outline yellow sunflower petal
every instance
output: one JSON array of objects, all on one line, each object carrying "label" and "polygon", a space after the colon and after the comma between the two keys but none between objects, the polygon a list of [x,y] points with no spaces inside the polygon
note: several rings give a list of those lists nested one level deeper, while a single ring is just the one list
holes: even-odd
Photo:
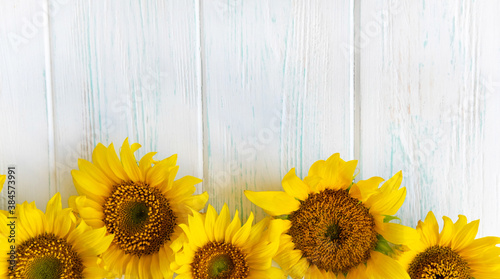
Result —
[{"label": "yellow sunflower petal", "polygon": [[107,149],[106,152],[106,158],[110,168],[116,176],[120,178],[123,181],[127,181],[130,179],[127,174],[116,153],[113,143],[111,143]]},{"label": "yellow sunflower petal", "polygon": [[488,248],[493,247],[499,244],[500,244],[500,237],[482,237],[484,238],[477,239],[473,241],[470,245],[464,248],[463,248],[461,252],[465,255],[470,256],[475,256],[483,254]]},{"label": "yellow sunflower petal", "polygon": [[375,251],[371,251],[370,259],[367,263],[367,268],[366,272],[371,275],[375,279],[386,279],[391,278],[406,279],[410,279],[408,273],[404,270],[402,266],[393,259],[385,255]]},{"label": "yellow sunflower petal", "polygon": [[300,178],[296,176],[295,172],[295,168],[292,168],[284,177],[282,181],[282,186],[285,191],[288,195],[297,198],[295,199],[303,200],[307,199],[310,190],[308,185],[303,182]]},{"label": "yellow sunflower petal", "polygon": [[184,197],[184,198],[192,195],[196,190],[197,189],[193,186],[203,181],[201,179],[191,176],[184,176],[174,182],[174,188],[170,191],[169,195],[171,196],[171,199],[175,199],[179,197]]},{"label": "yellow sunflower petal", "polygon": [[46,217],[41,210],[36,209],[34,202],[31,204],[24,202],[20,207],[18,211],[19,213],[19,217],[21,220],[23,228],[30,237],[34,237],[45,232],[46,224]]},{"label": "yellow sunflower petal", "polygon": [[453,239],[452,242],[452,249],[455,249],[459,251],[471,244],[474,240],[477,234],[479,225],[479,220],[476,220],[471,222],[466,225],[459,231],[457,233]]},{"label": "yellow sunflower petal", "polygon": [[204,208],[209,198],[209,194],[207,192],[203,192],[202,194],[190,196],[190,197],[183,199],[183,203],[185,204],[196,211],[199,211]]},{"label": "yellow sunflower petal", "polygon": [[157,152],[149,152],[140,159],[139,163],[139,167],[141,171],[145,174],[151,168],[154,161],[153,158],[153,156],[157,154]]},{"label": "yellow sunflower petal", "polygon": [[380,188],[381,191],[385,193],[386,192],[392,192],[398,190],[401,184],[403,178],[402,171],[400,171],[397,173],[383,184]]},{"label": "yellow sunflower petal", "polygon": [[454,230],[455,232],[459,231],[467,224],[467,220],[466,216],[462,215],[460,215],[459,214],[458,219],[454,224]]},{"label": "yellow sunflower petal", "polygon": [[204,220],[201,215],[200,213],[193,211],[192,216],[188,216],[189,223],[189,227],[191,232],[191,237],[190,241],[194,244],[199,247],[201,247],[207,243],[208,242],[207,235],[204,233],[205,229],[204,224]]},{"label": "yellow sunflower petal", "polygon": [[[439,233],[439,229],[433,213],[429,212],[424,222],[419,221],[417,228],[421,236],[421,241],[417,241],[420,245],[411,244],[407,246],[403,254],[399,256],[398,260],[402,265],[406,267],[411,264],[416,257],[425,257],[429,247],[433,247],[433,249],[452,249],[454,257],[458,256],[466,262],[458,265],[466,264],[470,271],[465,271],[472,278],[482,279],[491,278],[496,278],[494,274],[499,274],[500,268],[500,247],[495,246],[500,244],[500,238],[493,237],[489,238],[475,239],[478,230],[479,220],[467,223],[467,219],[464,215],[459,215],[459,219],[453,224],[450,218],[443,216],[444,223],[443,230]],[[429,262],[425,268],[433,269],[430,264],[440,265],[447,259],[442,259],[438,262],[433,262],[433,258],[429,258]],[[458,272],[462,278],[465,274],[459,269],[453,268],[453,272]],[[442,276],[456,277],[457,274],[439,274]]]},{"label": "yellow sunflower petal", "polygon": [[95,165],[88,161],[83,159],[78,159],[78,166],[81,171],[88,174],[93,180],[106,185],[114,185],[116,182],[111,179],[99,168]]},{"label": "yellow sunflower petal", "polygon": [[208,204],[207,212],[205,218],[205,232],[209,241],[215,241],[214,229],[216,220],[217,220],[217,213],[215,209],[212,205]]},{"label": "yellow sunflower petal", "polygon": [[[171,245],[179,252],[182,246],[181,240],[185,240],[185,233],[194,236],[194,232],[187,231],[183,234],[188,222],[188,215],[203,208],[208,199],[208,194],[193,195],[196,189],[192,181],[198,183],[200,179],[189,177],[174,181],[179,168],[176,164],[176,155],[158,161],[153,158],[154,152],[148,153],[138,161],[134,154],[140,147],[139,143],[130,145],[129,140],[125,139],[118,154],[112,143],[107,147],[99,143],[93,151],[92,162],[81,161],[79,170],[73,170],[73,178],[79,193],[85,194],[85,199],[76,197],[70,199],[70,204],[74,211],[92,228],[106,228],[109,234],[116,235],[111,247],[101,255],[107,268],[121,277],[123,275],[127,278],[162,278],[173,274],[170,268],[171,262],[175,260]],[[194,228],[204,228],[204,221],[198,225],[198,218],[192,220]],[[140,228],[134,224],[138,221],[146,224]],[[126,239],[129,234],[134,229],[133,236]],[[204,241],[199,235],[195,240]],[[160,254],[164,255],[160,262]],[[140,233],[135,232],[136,228]]]},{"label": "yellow sunflower petal", "polygon": [[114,174],[108,163],[107,154],[107,149],[103,144],[99,143],[95,148],[92,155],[92,160],[95,165],[110,179],[116,183],[119,183],[124,180],[120,178]]},{"label": "yellow sunflower petal", "polygon": [[281,279],[279,278],[286,279],[286,277],[281,269],[273,267],[269,269],[264,271],[260,270],[255,270],[250,273],[248,278],[251,279]]},{"label": "yellow sunflower petal", "polygon": [[[26,202],[16,207],[17,214],[15,247],[17,258],[16,273],[21,274],[26,274],[28,270],[32,268],[34,262],[43,261],[47,258],[55,258],[62,265],[70,264],[78,261],[82,264],[81,269],[74,269],[64,265],[61,276],[65,278],[97,278],[94,276],[109,275],[98,266],[98,255],[107,250],[111,243],[113,236],[105,236],[106,232],[105,228],[98,231],[86,226],[85,222],[76,219],[71,208],[62,208],[60,193],[56,193],[47,204],[45,213],[36,208],[35,202],[29,204]],[[1,262],[7,262],[8,252],[13,247],[0,245],[0,254]],[[4,212],[0,216],[5,216]]]},{"label": "yellow sunflower petal", "polygon": [[108,196],[110,191],[110,186],[101,183],[95,180],[90,177],[85,173],[81,171],[76,170],[72,170],[71,175],[72,173],[74,183],[77,190],[80,195],[85,195],[89,197],[94,200],[98,200],[98,201],[102,202],[104,197]]},{"label": "yellow sunflower petal", "polygon": [[[325,173],[325,169],[326,161],[324,160],[319,160],[314,163],[313,163],[308,172],[308,174],[307,176],[313,177],[315,176],[324,177]],[[334,154],[329,158],[331,158],[335,156],[340,157],[340,154],[338,153]]]},{"label": "yellow sunflower petal", "polygon": [[[364,202],[371,196],[377,193],[379,193],[379,189],[378,187],[383,180],[384,182],[384,179],[380,177],[371,177],[371,178],[354,183],[349,192],[350,195],[355,198]],[[367,207],[371,207],[371,204],[367,204]]]},{"label": "yellow sunflower petal", "polygon": [[366,271],[366,266],[363,264],[361,264],[356,267],[351,269],[348,273],[346,278],[349,279],[369,279],[368,275]]},{"label": "yellow sunflower petal", "polygon": [[230,215],[228,207],[225,203],[215,223],[214,230],[214,236],[216,241],[221,242],[225,240],[225,231],[228,226],[230,222]]},{"label": "yellow sunflower petal", "polygon": [[439,235],[439,245],[446,246],[450,246],[454,233],[454,225],[452,221],[449,217],[443,216],[444,225],[442,230],[440,234]]},{"label": "yellow sunflower petal", "polygon": [[250,213],[250,214],[245,224],[238,229],[234,235],[231,240],[231,242],[239,247],[243,247],[248,239],[249,238],[254,217],[253,213]]},{"label": "yellow sunflower petal", "polygon": [[380,227],[376,228],[377,232],[383,236],[387,240],[392,243],[397,244],[408,244],[419,240],[419,235],[415,229],[398,224],[394,223],[385,223]]},{"label": "yellow sunflower petal", "polygon": [[397,213],[397,212],[404,202],[406,195],[406,189],[404,187],[397,191],[394,191],[385,195],[381,194],[382,195],[377,195],[379,198],[373,202],[370,208],[370,213],[374,214],[393,215]]},{"label": "yellow sunflower petal", "polygon": [[429,211],[424,221],[425,222],[419,222],[419,226],[422,231],[423,236],[422,234],[423,239],[427,244],[429,246],[435,245],[438,243],[439,231],[439,227],[436,219],[435,216],[432,211]]},{"label": "yellow sunflower petal", "polygon": [[[213,207],[209,205],[207,213],[203,215],[195,212],[189,217],[188,224],[179,224],[184,232],[185,237],[180,236],[171,246],[177,251],[174,262],[169,265],[176,273],[185,278],[198,278],[200,274],[206,274],[214,270],[214,264],[220,262],[221,259],[229,259],[234,265],[224,267],[233,269],[233,277],[244,278],[234,274],[247,274],[246,278],[255,278],[255,276],[264,276],[260,278],[269,278],[268,275],[272,276],[278,274],[271,266],[272,258],[276,253],[279,244],[275,235],[263,230],[262,225],[266,225],[270,222],[259,223],[259,227],[253,229],[252,224],[254,218],[252,212],[242,227],[237,210],[232,221],[230,220],[228,207],[225,203],[219,217]],[[182,247],[178,246],[181,241]]]},{"label": "yellow sunflower petal", "polygon": [[298,209],[300,205],[299,201],[287,194],[283,192],[274,191],[270,191],[256,192],[245,190],[244,192],[246,197],[253,203],[262,208],[269,214],[273,216],[276,216],[285,214],[289,214],[294,211]]},{"label": "yellow sunflower petal", "polygon": [[238,210],[235,210],[235,215],[233,219],[227,227],[225,233],[225,242],[227,243],[231,243],[231,241],[236,232],[241,228],[241,222],[238,215]]},{"label": "yellow sunflower petal", "polygon": [[47,205],[46,210],[46,214],[48,223],[50,228],[52,229],[55,224],[53,223],[56,219],[58,214],[62,209],[61,197],[59,192],[58,192],[50,199]]},{"label": "yellow sunflower petal", "polygon": [[312,264],[306,272],[304,278],[307,279],[318,279],[322,278],[327,279],[331,279],[331,277],[329,275],[328,278],[326,273],[322,270],[313,265]]},{"label": "yellow sunflower petal", "polygon": [[264,242],[258,244],[252,248],[252,250],[246,255],[246,259],[248,264],[254,266],[255,269],[264,270],[271,269],[272,259],[275,254],[278,247],[278,243],[270,244],[265,244]]},{"label": "yellow sunflower petal", "polygon": [[130,179],[135,182],[143,180],[142,173],[140,170],[132,150],[130,146],[127,138],[122,145],[120,152],[121,161],[124,169]]},{"label": "yellow sunflower petal", "polygon": [[158,185],[161,185],[168,177],[167,175],[172,167],[174,167],[173,165],[169,164],[169,162],[170,161],[164,160],[153,166],[155,167],[150,168],[146,174],[145,181],[146,183],[152,187],[154,187]]},{"label": "yellow sunflower petal", "polygon": [[356,167],[358,162],[355,160],[344,162],[337,153],[333,155],[326,160],[325,168],[324,172],[322,176],[324,179],[324,184],[330,189],[338,190],[339,189],[345,189],[351,184]]},{"label": "yellow sunflower petal", "polygon": [[4,184],[6,179],[6,175],[0,175],[0,192],[2,191],[3,187]]},{"label": "yellow sunflower petal", "polygon": [[310,266],[310,265],[306,258],[302,257],[302,253],[297,250],[292,250],[287,256],[280,255],[283,257],[276,256],[276,260],[281,267],[286,268],[286,272],[293,278],[302,278],[306,273]]}]

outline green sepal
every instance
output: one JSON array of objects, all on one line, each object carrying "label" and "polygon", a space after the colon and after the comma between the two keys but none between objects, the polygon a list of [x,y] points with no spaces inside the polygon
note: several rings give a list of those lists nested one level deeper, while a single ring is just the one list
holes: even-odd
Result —
[{"label": "green sepal", "polygon": [[394,255],[395,255],[394,246],[389,242],[381,235],[379,235],[381,234],[377,235],[377,241],[378,239],[376,246],[374,250],[384,254],[391,257]]},{"label": "green sepal", "polygon": [[384,223],[388,223],[393,220],[397,220],[401,222],[401,219],[399,217],[395,216],[388,215],[384,215],[385,217],[383,221]]}]

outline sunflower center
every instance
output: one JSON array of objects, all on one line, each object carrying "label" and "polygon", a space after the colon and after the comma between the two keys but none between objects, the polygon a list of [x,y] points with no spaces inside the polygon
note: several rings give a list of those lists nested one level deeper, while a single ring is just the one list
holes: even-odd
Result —
[{"label": "sunflower center", "polygon": [[140,257],[144,255],[150,255],[158,252],[161,246],[170,239],[176,224],[176,217],[164,195],[157,188],[153,188],[141,182],[126,182],[114,186],[111,195],[106,199],[103,207],[104,215],[103,221],[106,225],[109,232],[116,235],[113,241],[122,250],[127,254],[131,254]]},{"label": "sunflower center", "polygon": [[358,200],[349,196],[348,191],[327,189],[319,193],[309,195],[308,199],[302,201],[299,209],[290,215],[291,227],[288,233],[292,238],[296,248],[300,249],[309,262],[324,270],[336,273],[346,273],[352,268],[367,261],[370,257],[370,252],[376,246],[377,238],[374,220],[367,208],[362,205]]},{"label": "sunflower center", "polygon": [[145,203],[141,202],[142,203],[137,203],[133,202],[132,204],[131,202],[129,209],[124,211],[129,214],[128,219],[130,222],[130,224],[140,227],[146,222],[148,218],[149,208]]},{"label": "sunflower center", "polygon": [[245,254],[238,248],[231,244],[220,242],[209,242],[196,251],[191,267],[193,278],[202,279],[228,279],[247,278],[249,270],[248,264],[245,259]]},{"label": "sunflower center", "polygon": [[449,247],[436,246],[428,247],[424,252],[418,254],[409,265],[408,272],[410,278],[435,279],[441,278],[452,279],[471,279],[470,268],[465,260],[458,254]]},{"label": "sunflower center", "polygon": [[60,278],[59,275],[62,269],[60,261],[58,259],[50,257],[46,257],[40,258],[34,260],[31,265],[28,269],[28,278],[40,278],[55,279]]},{"label": "sunflower center", "polygon": [[45,233],[29,239],[19,245],[16,250],[17,256],[17,262],[14,270],[10,271],[9,275],[13,278],[42,279],[75,278],[83,278],[83,271],[84,267],[82,261],[78,255],[73,249],[71,245],[64,239],[56,237],[54,234]]},{"label": "sunflower center", "polygon": [[232,261],[230,257],[224,254],[225,255],[220,255],[213,258],[209,264],[209,276],[213,278],[222,278],[228,276],[232,269],[233,269],[233,265]]},{"label": "sunflower center", "polygon": [[325,235],[327,237],[333,242],[338,239],[339,239],[340,234],[341,230],[340,226],[337,224],[333,224],[329,226],[328,225]]}]

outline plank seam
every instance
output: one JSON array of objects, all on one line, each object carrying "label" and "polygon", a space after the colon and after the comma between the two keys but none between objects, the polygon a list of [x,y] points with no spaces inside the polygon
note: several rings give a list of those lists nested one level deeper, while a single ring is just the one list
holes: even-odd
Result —
[{"label": "plank seam", "polygon": [[46,13],[43,14],[46,18],[47,25],[44,29],[44,41],[45,71],[46,93],[47,124],[48,142],[48,152],[49,174],[49,195],[50,197],[59,190],[57,183],[57,174],[55,158],[55,148],[54,109],[53,83],[52,78],[52,69],[50,29],[50,17],[49,0],[44,1]]},{"label": "plank seam", "polygon": [[351,0],[350,3],[351,16],[350,45],[351,46],[350,53],[350,71],[351,76],[350,87],[350,110],[351,114],[350,121],[350,153],[352,159],[360,160],[360,151],[361,145],[360,141],[361,125],[360,121],[361,117],[361,111],[360,100],[361,96],[360,89],[360,37],[358,33],[360,30],[360,4],[361,0]]},{"label": "plank seam", "polygon": [[199,53],[198,66],[198,89],[200,93],[200,102],[201,100],[200,108],[201,114],[200,112],[201,148],[201,158],[200,167],[202,171],[203,179],[202,188],[201,190],[202,192],[208,188],[209,182],[208,155],[208,122],[207,101],[207,97],[204,91],[206,87],[206,82],[204,66],[205,66],[205,54],[203,50],[204,49],[203,30],[202,26],[203,18],[203,11],[202,0],[197,0],[197,4],[196,6],[198,17],[197,16],[198,48]]}]

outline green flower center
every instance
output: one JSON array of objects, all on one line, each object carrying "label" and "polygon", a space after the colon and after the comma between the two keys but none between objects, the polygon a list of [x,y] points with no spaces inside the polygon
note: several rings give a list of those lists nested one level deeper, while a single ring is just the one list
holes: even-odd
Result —
[{"label": "green flower center", "polygon": [[176,217],[170,206],[169,202],[159,189],[155,188],[141,182],[126,182],[114,186],[110,196],[106,199],[103,207],[104,215],[103,221],[106,225],[108,232],[115,235],[113,242],[126,254],[131,254],[140,257],[144,255],[151,255],[157,253],[167,240],[169,241],[176,225]]},{"label": "green flower center", "polygon": [[419,279],[440,279],[438,278],[447,279],[471,279],[470,268],[465,260],[458,254],[449,247],[444,247],[436,245],[428,248],[423,252],[419,253],[410,264],[408,269],[408,273],[412,279],[418,278]]},{"label": "green flower center", "polygon": [[130,204],[130,208],[125,212],[129,214],[128,219],[130,225],[135,225],[139,227],[142,227],[147,220],[148,219],[149,207],[148,208],[144,202],[139,203],[134,202]]},{"label": "green flower center", "polygon": [[45,233],[29,239],[19,245],[16,249],[17,262],[14,270],[9,270],[9,278],[15,278],[38,279],[51,279],[68,278],[83,279],[83,272],[84,268],[82,260],[73,249],[72,245],[68,243],[65,239],[57,237],[53,234]]},{"label": "green flower center", "polygon": [[45,257],[43,258],[39,258],[34,260],[32,264],[29,267],[27,271],[27,278],[40,279],[56,279],[60,278],[60,274],[62,270],[61,262],[57,259],[52,257]]},{"label": "green flower center", "polygon": [[231,244],[223,242],[209,242],[195,252],[194,259],[191,265],[191,270],[193,278],[214,279],[240,279],[248,277],[249,267],[247,263],[245,254],[237,247]]},{"label": "green flower center", "polygon": [[223,255],[218,255],[216,256],[210,261],[209,266],[209,274],[210,278],[223,278],[228,277],[234,267],[234,266],[231,259],[228,255],[222,254]]}]

